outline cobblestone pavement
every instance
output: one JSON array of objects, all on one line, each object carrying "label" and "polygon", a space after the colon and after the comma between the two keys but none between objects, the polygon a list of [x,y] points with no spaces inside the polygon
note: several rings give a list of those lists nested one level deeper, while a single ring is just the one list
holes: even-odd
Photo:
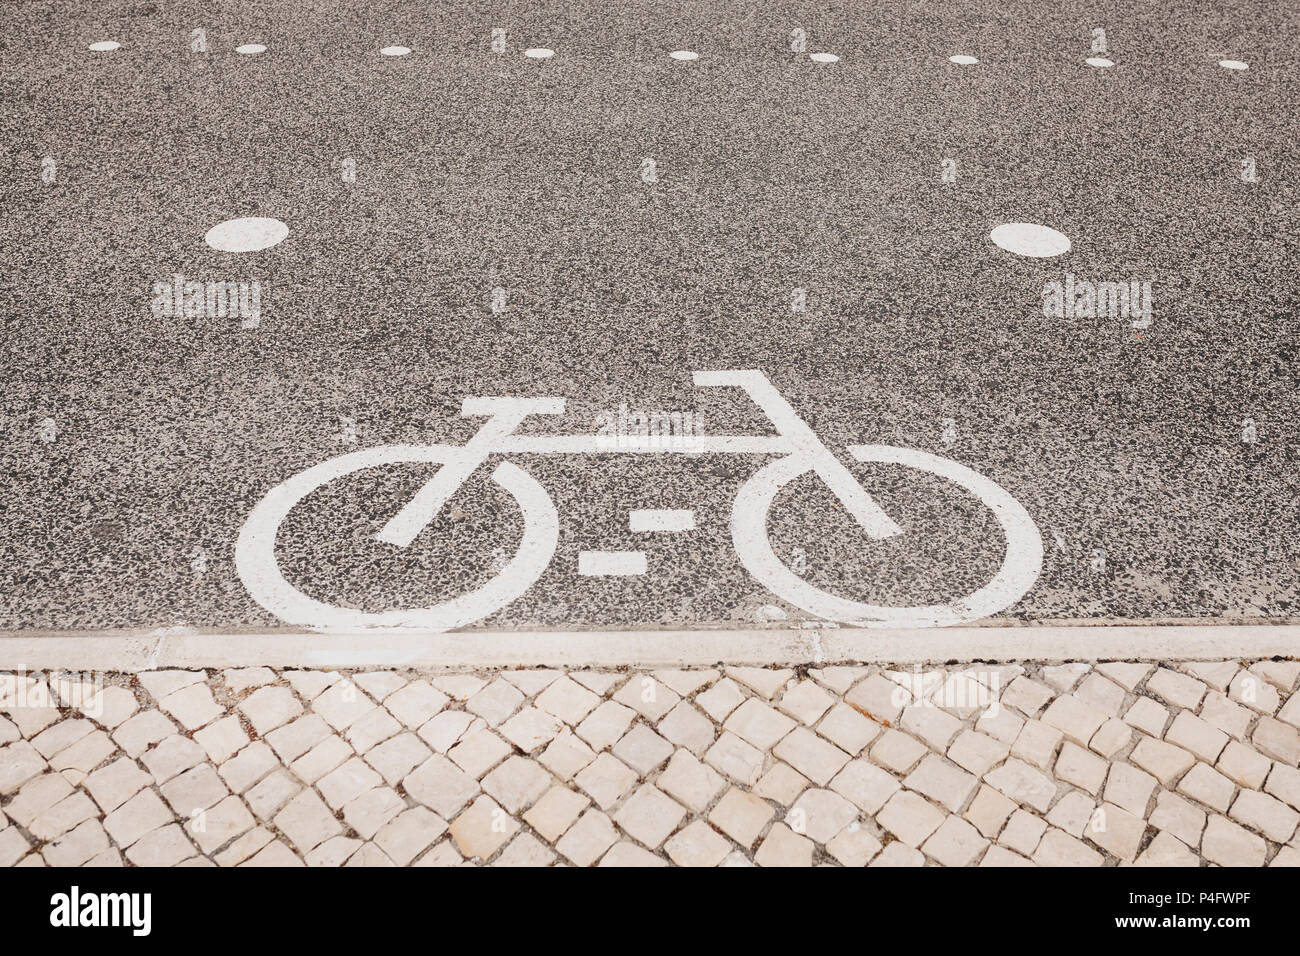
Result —
[{"label": "cobblestone pavement", "polygon": [[637,672],[527,670],[475,673],[331,672],[258,668],[109,675],[21,675],[8,678],[0,719],[0,864],[7,865],[621,865],[1075,866],[1162,865],[1286,866],[1300,864],[1300,663],[1223,661],[1162,666],[1137,663],[951,666],[944,670],[726,668]]}]

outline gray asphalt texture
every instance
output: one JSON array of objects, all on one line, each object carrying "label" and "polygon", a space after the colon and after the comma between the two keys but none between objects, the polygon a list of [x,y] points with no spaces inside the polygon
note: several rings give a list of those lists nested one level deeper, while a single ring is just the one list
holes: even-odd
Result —
[{"label": "gray asphalt texture", "polygon": [[[5,324],[0,350],[0,629],[281,626],[247,594],[234,570],[233,543],[249,510],[271,486],[329,457],[377,444],[462,442],[478,425],[457,415],[463,395],[559,395],[569,413],[529,428],[590,433],[603,410],[695,410],[711,431],[765,430],[744,396],[691,386],[693,369],[761,368],[833,450],[855,442],[900,445],[948,456],[1001,484],[1034,516],[1047,552],[1037,585],[1001,616],[1014,620],[1300,619],[1300,318],[1297,314],[1297,17],[1294,5],[1244,1],[1210,13],[1192,4],[909,4],[570,3],[316,2],[9,2],[0,11],[0,313]],[[738,564],[726,528],[734,493],[762,458],[622,456],[517,459],[554,495],[561,521],[559,552],[540,582],[478,627],[748,626],[773,599]],[[431,472],[406,465],[343,481],[307,501],[281,529],[284,573],[313,597],[370,610],[431,603],[487,580],[494,548],[514,553],[519,511],[480,472],[408,550],[377,544],[371,536]],[[779,496],[768,528],[783,559],[803,548],[809,580],[842,596],[888,604],[939,601],[984,584],[1002,557],[998,527],[972,499],[896,468],[849,466],[907,533],[884,544],[867,540],[823,487],[804,477]],[[1046,318],[1040,291],[1068,271],[1083,279],[1153,283],[1154,324],[1138,332],[1126,318]],[[245,330],[235,318],[153,316],[152,285],[178,274],[203,281],[257,280],[263,289],[261,326]],[[276,216],[292,229],[284,243],[256,254],[217,253],[202,241],[210,226],[243,215]],[[1071,237],[1072,251],[1055,259],[1018,258],[988,241],[994,225],[1020,221],[1047,224]],[[651,571],[637,578],[579,578],[579,550],[646,549]],[[629,508],[695,508],[698,531],[650,537],[627,530]],[[841,62],[820,65],[789,49],[794,27]],[[1095,26],[1106,29],[1111,70],[1084,65]],[[210,52],[190,53],[190,30],[205,28]],[[1248,62],[1246,72],[1219,68],[1211,51]],[[507,29],[507,53],[490,51],[492,27]],[[793,288],[807,289],[807,312],[790,311]],[[506,312],[489,309],[492,288],[507,289]],[[1259,181],[1242,181],[1242,158],[1254,158]],[[112,54],[85,50],[105,38],[124,44]],[[378,55],[390,43],[413,48],[404,59]],[[940,179],[945,158],[959,163],[956,183]],[[356,444],[342,440],[342,417],[355,419]],[[248,41],[268,45],[260,57],[233,52]],[[523,57],[534,45],[556,50],[550,61]],[[41,180],[43,158],[57,161],[56,182]],[[655,159],[658,182],[642,181],[644,158]],[[955,52],[980,57],[977,67],[948,63]]]}]

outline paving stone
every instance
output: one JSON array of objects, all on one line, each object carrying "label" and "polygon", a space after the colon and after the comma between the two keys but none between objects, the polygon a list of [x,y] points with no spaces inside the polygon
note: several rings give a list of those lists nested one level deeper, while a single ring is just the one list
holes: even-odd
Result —
[{"label": "paving stone", "polygon": [[930,754],[922,760],[918,767],[903,781],[906,786],[947,808],[952,813],[959,812],[978,784],[978,778],[937,755]]},{"label": "paving stone", "polygon": [[901,789],[901,785],[895,777],[865,760],[859,759],[849,762],[830,782],[830,788],[844,797],[868,814],[876,814],[891,797]]},{"label": "paving stone", "polygon": [[203,854],[209,855],[256,825],[256,821],[239,797],[230,795],[196,817],[189,820],[185,826],[189,838],[195,842]]},{"label": "paving stone", "polygon": [[561,677],[552,683],[535,701],[537,707],[570,725],[577,725],[602,703],[601,697],[567,677]]},{"label": "paving stone", "polygon": [[1034,853],[1032,861],[1040,866],[1096,867],[1102,865],[1104,858],[1081,841],[1059,829],[1052,827],[1047,830]]},{"label": "paving stone", "polygon": [[1088,664],[1081,662],[1073,662],[1060,665],[1044,666],[1042,670],[1043,679],[1060,693],[1068,693],[1092,667]]},{"label": "paving stone", "polygon": [[996,845],[990,846],[978,865],[982,867],[1032,867],[1036,864],[1022,856]]},{"label": "paving stone", "polygon": [[1011,799],[1031,807],[1041,812],[1046,812],[1057,790],[1052,779],[1032,766],[1012,757],[1001,766],[985,775],[984,781]]},{"label": "paving stone", "polygon": [[1279,764],[1273,764],[1264,787],[1265,791],[1282,800],[1293,808],[1300,811],[1300,770]]},{"label": "paving stone", "polygon": [[885,731],[871,747],[869,754],[872,761],[879,765],[900,775],[908,773],[928,752],[927,747],[912,737],[899,731],[890,729]]},{"label": "paving stone", "polygon": [[1199,705],[1207,690],[1205,684],[1196,678],[1159,666],[1155,673],[1146,682],[1145,689],[1159,697],[1167,703],[1179,708],[1194,709]]},{"label": "paving stone", "polygon": [[791,806],[802,792],[809,786],[809,780],[786,764],[777,761],[767,770],[752,789],[755,794],[783,806]]},{"label": "paving stone", "polygon": [[525,706],[498,727],[498,733],[525,753],[533,753],[551,741],[566,728],[564,723],[558,718],[532,706]]},{"label": "paving stone", "polygon": [[8,816],[22,827],[29,828],[32,821],[70,795],[74,793],[74,788],[62,775],[55,773],[45,773],[32,778],[24,784],[6,808]]},{"label": "paving stone", "polygon": [[275,682],[277,678],[276,673],[267,667],[251,667],[224,670],[222,676],[223,682],[234,694],[240,694],[252,688]]},{"label": "paving stone", "polygon": [[1176,715],[1165,736],[1167,742],[1182,747],[1208,763],[1214,764],[1230,738],[1227,734],[1188,711],[1183,711]]},{"label": "paving stone", "polygon": [[645,725],[638,723],[611,748],[613,754],[643,777],[667,761],[674,751],[674,746]]},{"label": "paving stone", "polygon": [[754,862],[761,867],[808,867],[812,866],[813,843],[807,838],[794,832],[782,822],[773,825],[754,855]]},{"label": "paving stone", "polygon": [[568,674],[571,678],[589,690],[603,697],[624,680],[626,675],[616,672],[575,671]]},{"label": "paving stone", "polygon": [[609,818],[602,812],[592,807],[555,843],[556,850],[577,866],[590,866],[618,841],[618,834]]},{"label": "paving stone", "polygon": [[483,790],[496,800],[512,815],[517,815],[532,804],[551,788],[553,779],[550,773],[533,760],[516,755],[509,758],[481,780]]},{"label": "paving stone", "polygon": [[996,739],[972,730],[963,730],[956,738],[950,747],[947,756],[952,762],[978,777],[980,777],[1006,758],[1010,749],[1007,745]]},{"label": "paving stone", "polygon": [[131,757],[136,758],[143,754],[149,747],[173,735],[176,731],[176,725],[159,711],[151,710],[137,714],[119,726],[112,735],[115,742]]},{"label": "paving stone", "polygon": [[1198,847],[1206,821],[1206,813],[1188,801],[1172,793],[1162,790],[1157,796],[1156,805],[1149,819],[1152,825],[1169,833],[1192,848]]},{"label": "paving stone", "polygon": [[1235,661],[1224,661],[1222,662],[1186,662],[1180,665],[1180,668],[1210,686],[1220,691],[1225,690],[1239,669]]},{"label": "paving stone", "polygon": [[691,703],[684,699],[658,723],[657,730],[662,736],[676,746],[684,748],[697,756],[702,756],[713,743],[716,735],[713,723]]},{"label": "paving stone", "polygon": [[751,849],[762,830],[775,814],[771,806],[759,797],[732,786],[723,796],[708,815],[708,822],[742,846]]},{"label": "paving stone", "polygon": [[1133,815],[1113,804],[1103,803],[1084,833],[1086,838],[1113,856],[1123,861],[1131,862],[1135,859],[1140,848],[1147,824],[1141,817]]},{"label": "paving stone", "polygon": [[174,735],[165,739],[141,756],[140,760],[154,777],[157,782],[162,783],[183,772],[206,761],[206,755],[200,746],[190,739],[178,735]]},{"label": "paving stone", "polygon": [[1160,831],[1152,840],[1146,849],[1138,857],[1134,865],[1146,867],[1196,867],[1200,865],[1199,857],[1183,843],[1165,831]]},{"label": "paving stone", "polygon": [[769,750],[797,726],[796,722],[769,705],[755,698],[750,698],[733,711],[724,723],[723,727],[760,750]]},{"label": "paving stone", "polygon": [[698,706],[713,720],[720,723],[738,706],[747,698],[736,683],[727,678],[723,678],[707,690],[694,697],[694,703]]},{"label": "paving stone", "polygon": [[652,850],[657,849],[679,825],[686,815],[685,809],[651,784],[642,784],[624,803],[614,817],[614,821],[631,836]]},{"label": "paving stone", "polygon": [[1098,673],[1091,673],[1083,679],[1074,692],[1075,697],[1099,711],[1111,717],[1117,716],[1120,712],[1126,697],[1125,689]]},{"label": "paving stone", "polygon": [[1073,695],[1063,695],[1052,702],[1043,713],[1042,722],[1061,731],[1067,739],[1082,747],[1086,747],[1094,735],[1107,718],[1107,714],[1095,708]]},{"label": "paving stone", "polygon": [[237,865],[242,866],[259,868],[266,867],[270,868],[299,867],[305,866],[301,859],[285,844],[277,840],[273,840],[247,860]]},{"label": "paving stone", "polygon": [[733,734],[724,731],[705,755],[705,762],[736,782],[745,786],[753,786],[761,776],[764,762],[763,753]]},{"label": "paving stone", "polygon": [[103,825],[117,847],[125,848],[130,846],[144,835],[173,821],[173,813],[152,790],[144,789],[103,819]]},{"label": "paving stone", "polygon": [[1300,867],[1300,850],[1292,847],[1283,847],[1268,865],[1270,867]]},{"label": "paving stone", "polygon": [[728,677],[748,687],[763,698],[770,700],[784,687],[794,675],[793,671],[786,669],[776,669],[749,667],[726,667],[725,672]]},{"label": "paving stone", "polygon": [[1283,694],[1290,694],[1296,687],[1297,683],[1300,679],[1300,662],[1293,660],[1265,660],[1252,663],[1249,668],[1251,672],[1263,677],[1271,683],[1278,687]]},{"label": "paving stone", "polygon": [[539,757],[539,761],[558,778],[566,781],[571,780],[576,773],[591,763],[597,754],[572,732],[566,730],[560,733],[546,748]]},{"label": "paving stone", "polygon": [[1210,816],[1201,841],[1201,855],[1208,861],[1224,866],[1240,866],[1257,867],[1263,865],[1268,850],[1264,839],[1222,816],[1216,815]]},{"label": "paving stone", "polygon": [[257,827],[234,840],[227,848],[216,855],[215,861],[221,867],[236,866],[253,856],[273,840],[272,834],[263,827]]},{"label": "paving stone", "polygon": [[1203,720],[1237,740],[1243,740],[1247,737],[1250,727],[1256,716],[1251,710],[1234,702],[1216,691],[1211,691],[1202,703],[1200,715]]},{"label": "paving stone", "polygon": [[47,864],[54,867],[79,867],[98,854],[109,848],[109,839],[100,822],[95,819],[88,819],[44,846],[42,854]]},{"label": "paving stone", "polygon": [[877,823],[907,845],[917,848],[944,822],[945,815],[917,794],[904,790],[895,794],[876,815]]},{"label": "paving stone", "polygon": [[196,810],[205,810],[213,806],[230,794],[212,765],[202,764],[177,776],[160,787],[163,796],[181,819],[189,819]]},{"label": "paving stone", "polygon": [[1126,691],[1131,692],[1140,684],[1153,669],[1153,665],[1144,663],[1108,662],[1096,664],[1096,671],[1122,687]]},{"label": "paving stone", "polygon": [[1002,706],[1011,707],[1027,717],[1033,717],[1056,695],[1051,688],[1029,678],[1022,676],[1011,682],[1000,697]]},{"label": "paving stone", "polygon": [[[333,684],[312,701],[311,707],[314,712],[319,715],[336,731],[343,731],[378,706],[353,680],[343,679]],[[269,689],[256,691],[254,696],[264,693]]]},{"label": "paving stone", "polygon": [[1054,769],[1055,776],[1060,780],[1081,788],[1094,796],[1098,794],[1102,784],[1106,777],[1109,766],[1106,761],[1072,742],[1067,741],[1063,744]]},{"label": "paving stone", "polygon": [[405,802],[392,788],[380,786],[366,792],[350,802],[343,807],[344,821],[365,840],[373,839],[382,827],[406,808]]},{"label": "paving stone", "polygon": [[468,733],[477,724],[477,729],[486,726],[480,719],[463,711],[445,711],[433,717],[416,732],[436,752],[445,753]]},{"label": "paving stone", "polygon": [[390,786],[395,786],[414,769],[430,757],[432,753],[416,735],[408,732],[396,736],[380,744],[366,753],[364,757],[367,763],[377,771]]},{"label": "paving stone", "polygon": [[291,763],[290,767],[298,778],[312,786],[320,779],[354,756],[354,752],[348,744],[338,737],[331,735],[322,740],[303,755]]},{"label": "paving stone", "polygon": [[1082,836],[1084,831],[1093,820],[1096,807],[1092,798],[1078,790],[1071,790],[1057,801],[1047,815],[1046,819],[1048,823],[1076,837]]},{"label": "paving stone", "polygon": [[664,849],[672,861],[679,866],[690,867],[714,867],[719,865],[731,850],[733,844],[703,821],[696,820],[675,834],[665,842]]},{"label": "paving stone", "polygon": [[1089,749],[1108,759],[1113,759],[1116,754],[1128,746],[1132,739],[1133,733],[1130,727],[1116,718],[1109,718],[1093,736],[1089,744]]},{"label": "paving stone", "polygon": [[193,734],[193,738],[204,750],[210,760],[217,764],[223,763],[246,746],[250,739],[235,716],[225,716]]},{"label": "paving stone", "polygon": [[1197,763],[1178,783],[1177,790],[1208,806],[1226,813],[1231,802],[1235,787],[1232,781],[1203,763]]},{"label": "paving stone", "polygon": [[1189,770],[1196,761],[1194,756],[1186,750],[1150,737],[1142,737],[1128,757],[1130,762],[1152,774],[1166,787],[1170,787]]},{"label": "paving stone", "polygon": [[574,822],[591,801],[588,797],[561,785],[554,785],[522,816],[526,823],[553,844]]},{"label": "paving stone", "polygon": [[859,809],[839,794],[829,790],[813,788],[801,794],[785,816],[785,823],[796,833],[807,836],[818,844],[825,844],[859,817]]},{"label": "paving stone", "polygon": [[717,669],[708,668],[699,670],[657,670],[652,673],[654,677],[671,688],[682,697],[689,697],[701,689],[711,684],[719,678],[720,673]]},{"label": "paving stone", "polygon": [[342,679],[341,675],[332,671],[328,672],[305,670],[285,670],[283,676],[302,700],[310,702],[322,693],[328,688]]},{"label": "paving stone", "polygon": [[1261,716],[1258,721],[1250,740],[1258,751],[1288,766],[1297,766],[1300,762],[1300,731],[1271,717]]},{"label": "paving stone", "polygon": [[878,674],[874,674],[855,686],[845,697],[845,702],[856,709],[866,717],[886,727],[891,726],[897,721],[905,704],[896,698],[897,684]]},{"label": "paving stone", "polygon": [[139,707],[135,694],[126,688],[114,686],[105,686],[101,692],[84,704],[83,712],[92,717],[102,726],[113,730],[138,711]]},{"label": "paving stone", "polygon": [[419,867],[452,867],[464,865],[464,859],[456,850],[451,840],[447,839],[437,844],[417,860],[412,866]]},{"label": "paving stone", "polygon": [[1291,839],[1300,823],[1300,814],[1272,796],[1244,789],[1238,795],[1229,812],[1230,818],[1260,833],[1273,842],[1284,843]]},{"label": "paving stone", "polygon": [[513,751],[511,746],[490,730],[484,729],[469,734],[447,752],[447,756],[473,777],[480,778]]},{"label": "paving stone", "polygon": [[596,751],[605,750],[618,740],[626,733],[636,716],[636,711],[612,700],[604,702],[575,727],[575,733]]},{"label": "paving stone", "polygon": [[1228,742],[1218,760],[1216,768],[1242,787],[1258,790],[1262,788],[1272,766],[1272,761],[1262,755],[1234,740]]},{"label": "paving stone", "polygon": [[920,848],[926,854],[945,866],[968,866],[977,859],[989,843],[971,824],[956,816],[949,816]]},{"label": "paving stone", "polygon": [[826,844],[826,851],[843,865],[849,867],[864,867],[883,849],[880,841],[864,828],[850,824]]},{"label": "paving stone", "polygon": [[224,709],[216,704],[209,687],[202,683],[195,683],[169,694],[159,700],[159,707],[178,721],[189,731],[197,730],[224,714]]},{"label": "paving stone", "polygon": [[867,866],[872,867],[920,867],[925,865],[925,857],[920,851],[908,846],[900,841],[895,841],[886,845],[884,850]]},{"label": "paving stone", "polygon": [[1042,819],[1022,809],[1017,809],[1011,816],[998,838],[999,843],[1028,857],[1032,857],[1048,827]]},{"label": "paving stone", "polygon": [[243,796],[253,813],[262,821],[269,821],[282,806],[304,788],[284,770],[275,770],[246,792]]},{"label": "paving stone", "polygon": [[280,765],[279,761],[269,746],[261,741],[254,741],[229,760],[221,765],[219,773],[231,791],[237,794],[243,793]]},{"label": "paving stone", "polygon": [[402,812],[383,826],[374,837],[375,844],[399,866],[405,866],[447,831],[448,825],[441,817],[422,806],[416,806]]},{"label": "paving stone", "polygon": [[354,674],[352,680],[358,685],[374,700],[384,702],[391,695],[397,692],[409,682],[404,677],[391,671],[374,671]]},{"label": "paving stone", "polygon": [[607,810],[620,800],[637,783],[638,777],[636,773],[616,758],[606,753],[602,753],[591,763],[574,777],[574,783],[590,796],[601,810]]},{"label": "paving stone", "polygon": [[340,867],[364,845],[362,840],[341,836],[335,836],[325,841],[305,855],[304,860],[308,867]]},{"label": "paving stone", "polygon": [[349,868],[360,867],[392,867],[396,864],[380,849],[372,843],[365,843],[352,855],[344,865]]},{"label": "paving stone", "polygon": [[54,724],[31,739],[31,746],[47,760],[77,742],[95,729],[93,722],[85,719],[67,719]]},{"label": "paving stone", "polygon": [[1023,718],[1016,715],[1009,709],[999,704],[985,711],[976,722],[974,730],[985,734],[1009,746],[1016,740],[1025,722]]},{"label": "paving stone", "polygon": [[486,860],[510,839],[520,828],[520,824],[487,795],[480,795],[460,814],[450,823],[449,832],[459,852],[466,858]]},{"label": "paving stone", "polygon": [[309,714],[279,727],[265,736],[265,740],[272,748],[284,763],[290,763],[309,751],[323,740],[333,735],[333,729],[318,714]]},{"label": "paving stone", "polygon": [[449,704],[450,698],[424,680],[416,680],[407,684],[384,699],[382,706],[408,729],[415,730],[422,726]]},{"label": "paving stone", "polygon": [[125,852],[126,858],[137,866],[144,867],[161,867],[172,866],[194,855],[197,851],[180,826],[172,824],[155,830],[141,838]]},{"label": "paving stone", "polygon": [[238,708],[247,718],[259,736],[264,736],[276,728],[298,716],[303,712],[302,706],[295,695],[288,688],[277,686],[261,687],[239,703]]},{"label": "paving stone", "polygon": [[198,670],[163,670],[159,671],[144,671],[137,674],[137,680],[156,701],[184,687],[206,680],[206,672]]},{"label": "paving stone", "polygon": [[1107,777],[1104,794],[1106,800],[1139,817],[1145,817],[1150,798],[1157,785],[1158,781],[1151,775],[1126,763],[1118,762],[1110,765]]},{"label": "paving stone", "polygon": [[10,826],[0,830],[0,867],[9,867],[14,865],[28,854],[31,845],[28,841],[19,831],[17,827]]},{"label": "paving stone", "polygon": [[274,818],[274,825],[292,844],[300,853],[306,853],[328,839],[341,833],[342,829],[331,810],[314,791],[309,788],[302,790],[284,805]]},{"label": "paving stone", "polygon": [[1047,770],[1052,764],[1056,753],[1064,738],[1062,731],[1039,720],[1031,719],[1025,722],[1020,733],[1010,748],[1011,754],[1043,770]]},{"label": "paving stone", "polygon": [[842,703],[835,703],[817,726],[817,732],[852,756],[856,755],[882,732],[882,727],[873,721],[869,720],[851,707]]},{"label": "paving stone", "polygon": [[919,739],[932,749],[941,753],[946,752],[949,745],[963,727],[961,721],[932,704],[922,703],[905,707],[899,719],[899,728]]},{"label": "paving stone", "polygon": [[777,704],[778,708],[784,713],[809,726],[814,725],[836,702],[836,698],[827,693],[814,680],[804,679],[785,692]]},{"label": "paving stone", "polygon": [[1124,715],[1123,720],[1130,725],[1157,739],[1162,738],[1170,716],[1168,710],[1152,699],[1145,697],[1139,697]]},{"label": "paving stone", "polygon": [[1017,805],[1007,797],[985,784],[981,784],[974,799],[963,815],[964,819],[971,823],[987,838],[995,839],[1012,813],[1016,811]]},{"label": "paving stone", "polygon": [[824,786],[836,775],[851,758],[843,751],[806,728],[798,727],[783,738],[771,751],[774,756],[784,761],[815,783]]},{"label": "paving stone", "polygon": [[316,785],[320,793],[333,810],[338,810],[365,792],[382,784],[382,778],[361,759],[354,757],[321,778]]},{"label": "paving stone", "polygon": [[681,699],[670,687],[658,681],[651,675],[639,674],[631,677],[613,696],[614,700],[634,710],[651,722],[656,722],[663,718]]},{"label": "paving stone", "polygon": [[697,813],[703,812],[725,785],[723,777],[688,751],[678,749],[658,778],[657,785],[680,803]]},{"label": "paving stone", "polygon": [[[525,832],[517,835],[496,858],[491,865],[495,867],[548,867],[556,860],[556,854],[530,834]],[[663,863],[656,859],[655,863]],[[610,856],[607,852],[606,859]]]},{"label": "paving stone", "polygon": [[1259,714],[1272,715],[1277,711],[1281,701],[1276,688],[1260,677],[1247,671],[1241,671],[1235,676],[1228,689],[1228,698],[1242,704]]},{"label": "paving stone", "polygon": [[403,730],[403,725],[385,710],[377,708],[352,723],[344,734],[345,739],[359,754],[364,754],[385,740],[389,739]]},{"label": "paving stone", "polygon": [[459,701],[465,701],[487,685],[487,681],[470,674],[448,674],[431,678],[430,683],[435,687],[453,699]]}]

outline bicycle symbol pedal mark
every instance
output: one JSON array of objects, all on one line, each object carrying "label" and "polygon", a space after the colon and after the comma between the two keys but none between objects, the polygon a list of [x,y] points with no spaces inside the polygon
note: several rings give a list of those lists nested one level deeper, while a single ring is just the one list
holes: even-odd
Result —
[{"label": "bicycle symbol pedal mark", "polygon": [[622,437],[615,448],[601,435],[519,435],[515,429],[530,415],[563,415],[566,400],[552,397],[466,397],[460,415],[488,418],[464,446],[386,445],[345,454],[305,470],[271,489],[249,514],[236,544],[236,568],[247,590],[263,607],[291,624],[321,630],[395,629],[446,630],[477,622],[519,598],[540,578],[554,555],[558,540],[559,517],[548,491],[523,468],[507,460],[496,465],[490,477],[518,502],[524,525],[520,548],[487,583],[465,594],[428,607],[369,612],[327,604],[303,594],[283,577],[275,553],[276,532],[291,510],[315,490],[356,471],[402,463],[438,464],[438,470],[381,529],[376,538],[396,547],[407,547],[489,455],[674,454],[779,455],[759,468],[737,492],[730,521],[734,549],[749,574],[780,598],[820,618],[863,627],[925,627],[955,625],[986,617],[1015,603],[1032,587],[1041,569],[1043,550],[1040,533],[1027,511],[1000,486],[959,463],[919,450],[883,445],[850,445],[847,450],[857,461],[896,464],[943,478],[973,494],[994,514],[1005,536],[1006,554],[998,571],[984,587],[948,603],[925,606],[878,606],[842,598],[811,585],[778,559],[767,536],[767,515],[779,490],[794,479],[811,471],[826,484],[869,537],[883,540],[902,531],[759,370],[695,371],[696,387],[739,387],[769,417],[776,436],[706,435],[665,444],[658,436]]}]

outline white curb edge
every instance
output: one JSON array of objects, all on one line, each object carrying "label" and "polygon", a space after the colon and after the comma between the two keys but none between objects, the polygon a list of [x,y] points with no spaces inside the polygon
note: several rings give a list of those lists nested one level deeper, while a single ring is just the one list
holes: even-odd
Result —
[{"label": "white curb edge", "polygon": [[132,672],[162,668],[227,668],[234,667],[487,669],[520,666],[585,667],[739,665],[814,665],[840,663],[919,663],[953,661],[1145,660],[1150,661],[1253,659],[1300,656],[1300,625],[1168,625],[975,627],[928,629],[803,628],[799,629],[655,631],[476,631],[453,633],[386,632],[336,633],[225,633],[125,631],[70,635],[0,635],[0,668],[12,670],[92,670]]}]

